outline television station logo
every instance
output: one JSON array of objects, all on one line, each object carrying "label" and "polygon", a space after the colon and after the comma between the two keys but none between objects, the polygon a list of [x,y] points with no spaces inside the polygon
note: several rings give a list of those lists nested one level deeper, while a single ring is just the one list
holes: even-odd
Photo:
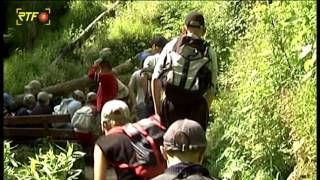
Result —
[{"label": "television station logo", "polygon": [[45,10],[43,11],[37,12],[29,11],[25,11],[21,8],[16,8],[16,12],[17,16],[16,23],[17,26],[21,26],[24,22],[32,22],[37,20],[40,23],[46,25],[50,25],[51,23],[49,16],[51,12],[50,8],[45,8]]}]

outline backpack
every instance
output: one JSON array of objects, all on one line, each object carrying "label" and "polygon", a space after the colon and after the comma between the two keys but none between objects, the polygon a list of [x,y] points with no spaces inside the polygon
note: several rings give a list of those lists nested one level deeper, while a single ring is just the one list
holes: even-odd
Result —
[{"label": "backpack", "polygon": [[114,164],[114,167],[120,169],[133,169],[136,175],[144,179],[150,179],[160,174],[164,171],[166,167],[166,163],[161,154],[159,146],[163,144],[163,136],[165,132],[165,127],[161,125],[154,115],[150,117],[143,119],[135,123],[129,123],[121,127],[112,128],[107,134],[123,133],[129,137],[136,154],[135,153],[136,160],[134,163],[130,164],[123,163],[119,164]]},{"label": "backpack", "polygon": [[76,111],[71,120],[73,127],[78,128],[76,129],[92,132],[94,132],[100,129],[96,129],[97,125],[96,113],[93,110],[91,106],[85,105],[87,106],[83,106],[83,107]]},{"label": "backpack", "polygon": [[54,107],[54,112],[51,114],[58,114],[56,115],[65,114],[69,114],[68,109],[68,104],[74,100],[71,98],[67,98],[69,99],[63,99],[60,104]]},{"label": "backpack", "polygon": [[[151,89],[151,79],[152,78],[147,78],[147,91],[145,93],[144,103],[146,104],[146,108],[151,112],[152,112],[153,115],[154,113],[154,107],[152,94]],[[151,77],[154,68],[150,67],[145,68],[141,69],[140,75],[141,77],[141,74],[146,73],[147,73],[149,77]]]},{"label": "backpack", "polygon": [[209,48],[209,44],[205,40],[199,39],[195,39],[189,36],[180,36],[177,40],[172,50],[167,52],[162,69],[163,69],[160,74],[160,78],[163,82],[167,99],[174,99],[179,98],[179,99],[192,101],[201,97],[212,84],[211,81],[211,72],[207,65],[211,60],[208,55]]}]

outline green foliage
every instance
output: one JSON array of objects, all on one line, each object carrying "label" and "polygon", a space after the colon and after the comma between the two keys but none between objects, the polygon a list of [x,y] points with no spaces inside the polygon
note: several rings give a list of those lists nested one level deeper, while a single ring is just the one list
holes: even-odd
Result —
[{"label": "green foliage", "polygon": [[[77,37],[83,30],[98,14],[111,5],[111,2],[91,2],[69,1],[69,10],[57,31],[44,34],[37,39],[38,45],[34,50],[18,50],[5,61],[5,88],[14,93],[22,93],[24,85],[32,79],[39,79],[45,86],[58,83],[85,75],[102,48],[109,47],[113,50],[112,65],[115,66],[147,48],[149,40],[156,34],[162,34],[169,39],[179,35],[185,17],[190,11],[195,10],[202,12],[206,20],[207,31],[205,38],[214,48],[217,54],[219,66],[219,96],[213,101],[211,115],[214,119],[207,131],[208,143],[208,159],[206,165],[214,176],[233,179],[315,179],[316,173],[315,103],[316,99],[315,91],[316,53],[316,3],[312,1],[275,1],[270,4],[266,1],[164,1],[135,1],[123,3],[116,11],[115,17],[110,17],[99,23],[87,41],[66,57],[61,65],[56,67],[48,66],[67,42]],[[7,174],[14,169],[14,157],[21,158],[21,162],[28,162],[25,157],[19,157],[18,153],[11,153],[5,162],[9,165],[6,170]],[[33,157],[34,164],[41,159],[39,155]],[[65,158],[56,154],[55,158]]]},{"label": "green foliage", "polygon": [[[259,3],[255,4],[249,14],[251,21],[247,21],[246,34],[238,39],[232,47],[230,57],[228,71],[220,76],[221,94],[226,94],[221,96],[219,101],[215,101],[212,108],[216,117],[216,121],[210,128],[209,138],[216,133],[220,134],[221,140],[213,141],[210,151],[215,152],[211,157],[211,167],[212,171],[222,177],[238,179],[285,179],[289,177],[296,179],[305,178],[315,178],[315,140],[311,134],[315,132],[315,93],[313,83],[305,85],[303,79],[307,82],[312,82],[315,75],[314,65],[315,57],[311,55],[315,52],[315,29],[312,27],[316,21],[315,16],[315,2],[275,2],[270,5]],[[281,97],[285,91],[295,92],[285,101]],[[305,148],[300,148],[305,139],[308,139]],[[304,59],[311,59],[306,66]],[[308,134],[301,134],[308,129]],[[293,135],[293,130],[300,133]],[[221,126],[224,131],[221,136]],[[301,98],[296,100],[297,96]]]},{"label": "green foliage", "polygon": [[33,148],[26,146],[10,147],[10,142],[6,141],[4,143],[4,179],[34,179],[32,178],[40,179],[66,179],[70,180],[74,179],[78,179],[84,169],[84,162],[82,161],[82,166],[76,165],[82,160],[85,153],[76,150],[76,144],[68,143],[65,148],[59,146],[48,141],[44,141],[36,146],[38,147],[33,149]]},{"label": "green foliage", "polygon": [[312,179],[316,177],[316,165],[317,161],[316,152],[316,97],[316,81],[315,77],[310,78],[304,81],[292,89],[288,90],[283,90],[282,96],[279,100],[280,107],[279,112],[282,116],[283,120],[288,124],[290,131],[291,140],[293,144],[290,152],[294,157],[296,161],[296,166],[294,167],[294,171],[290,174],[290,178],[295,179],[308,178],[312,178]]}]

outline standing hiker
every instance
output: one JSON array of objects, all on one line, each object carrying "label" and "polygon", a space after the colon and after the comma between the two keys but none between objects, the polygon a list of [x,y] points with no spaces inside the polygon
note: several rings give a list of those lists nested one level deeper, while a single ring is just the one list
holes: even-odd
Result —
[{"label": "standing hiker", "polygon": [[165,162],[160,152],[160,146],[162,144],[165,128],[161,126],[159,120],[153,117],[153,116],[139,121],[135,123],[130,123],[131,121],[130,112],[127,104],[120,100],[111,100],[104,104],[101,114],[101,126],[102,130],[105,135],[101,136],[96,142],[94,149],[94,180],[103,180],[105,179],[107,167],[113,166],[119,179],[124,180],[129,180],[133,179],[138,180],[145,180],[150,179],[162,173],[166,167]]},{"label": "standing hiker", "polygon": [[118,91],[118,84],[116,75],[112,72],[112,68],[111,64],[108,60],[108,54],[106,55],[100,56],[94,63],[92,67],[89,71],[88,76],[89,78],[98,82],[99,86],[97,92],[97,105],[96,103],[97,112],[101,112],[104,103],[108,101],[116,98]]},{"label": "standing hiker", "polygon": [[[213,97],[217,91],[217,62],[215,53],[208,43],[202,39],[206,31],[204,18],[203,15],[197,12],[191,12],[186,18],[183,28],[183,32],[181,36],[170,41],[164,48],[160,55],[152,76],[152,92],[155,109],[155,114],[161,117],[161,121],[165,126],[169,126],[178,119],[188,118],[197,121],[206,130],[209,118],[209,108],[213,99]],[[161,100],[161,90],[164,89],[164,98]]]},{"label": "standing hiker", "polygon": [[205,133],[203,129],[200,124],[192,120],[186,119],[175,121],[168,129],[164,136],[164,142],[162,147],[161,145],[161,150],[162,154],[166,160],[168,168],[166,169],[164,173],[152,179],[155,180],[177,180],[181,179],[198,180],[214,180],[215,178],[211,177],[208,170],[202,165],[204,157],[206,147],[207,143]]},{"label": "standing hiker", "polygon": [[150,54],[144,61],[144,63],[140,63],[139,70],[135,71],[132,75],[128,86],[130,90],[130,99],[132,110],[136,115],[136,119],[139,120],[150,116],[154,114],[154,110],[151,92],[151,75],[156,62],[158,58],[160,53],[167,42],[167,40],[162,36],[155,36],[151,41],[151,47]]}]

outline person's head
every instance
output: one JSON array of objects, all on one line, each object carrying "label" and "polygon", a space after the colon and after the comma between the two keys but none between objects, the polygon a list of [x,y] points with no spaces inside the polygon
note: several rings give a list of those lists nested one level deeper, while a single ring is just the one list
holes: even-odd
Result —
[{"label": "person's head", "polygon": [[104,72],[108,72],[112,70],[112,66],[110,62],[111,58],[112,60],[112,56],[111,49],[109,48],[106,48],[102,49],[99,53],[99,58],[101,61],[99,64],[100,69]]},{"label": "person's head", "polygon": [[150,45],[152,50],[150,51],[154,54],[157,53],[161,53],[162,50],[167,43],[168,41],[164,36],[158,35],[156,36],[151,40]]},{"label": "person's head", "polygon": [[82,103],[83,105],[85,102],[85,96],[83,92],[84,91],[79,90],[75,90],[74,92],[73,90],[72,96],[74,99]]},{"label": "person's head", "polygon": [[189,162],[194,163],[201,164],[203,159],[206,146],[206,140],[205,133],[203,129],[199,123],[195,121],[187,119],[178,120],[171,124],[164,135],[164,139],[163,146],[161,146],[161,149],[163,156],[167,161],[168,165],[173,164],[179,162]]},{"label": "person's head", "polygon": [[25,93],[23,100],[24,105],[30,109],[32,109],[35,105],[36,104],[36,100],[34,95],[30,93],[26,94]]},{"label": "person's head", "polygon": [[42,91],[38,93],[37,96],[37,100],[40,105],[44,106],[48,106],[50,101],[51,95],[44,91]]},{"label": "person's head", "polygon": [[38,96],[36,95],[40,92],[41,88],[41,83],[37,80],[33,80],[28,83],[30,84],[28,84],[24,87],[25,93],[30,93],[34,95],[34,96]]},{"label": "person's head", "polygon": [[99,65],[99,66],[101,70],[101,71],[105,72],[109,72],[112,71],[112,66],[110,62],[107,58],[108,57],[105,57],[101,58],[102,60]]},{"label": "person's head", "polygon": [[90,105],[95,105],[96,103],[96,93],[94,92],[89,92],[86,97],[86,103]]},{"label": "person's head", "polygon": [[107,102],[106,102],[103,107],[101,113],[101,125],[102,131],[106,132],[105,133],[110,129],[116,126],[121,126],[125,124],[130,122],[130,112],[128,107],[126,103],[120,100],[112,100]]},{"label": "person's head", "polygon": [[205,21],[203,16],[201,13],[194,11],[190,13],[189,13],[186,18],[185,21],[183,28],[183,30],[182,30],[184,34],[191,34],[195,35],[199,37],[202,37],[205,33],[206,32]]}]

